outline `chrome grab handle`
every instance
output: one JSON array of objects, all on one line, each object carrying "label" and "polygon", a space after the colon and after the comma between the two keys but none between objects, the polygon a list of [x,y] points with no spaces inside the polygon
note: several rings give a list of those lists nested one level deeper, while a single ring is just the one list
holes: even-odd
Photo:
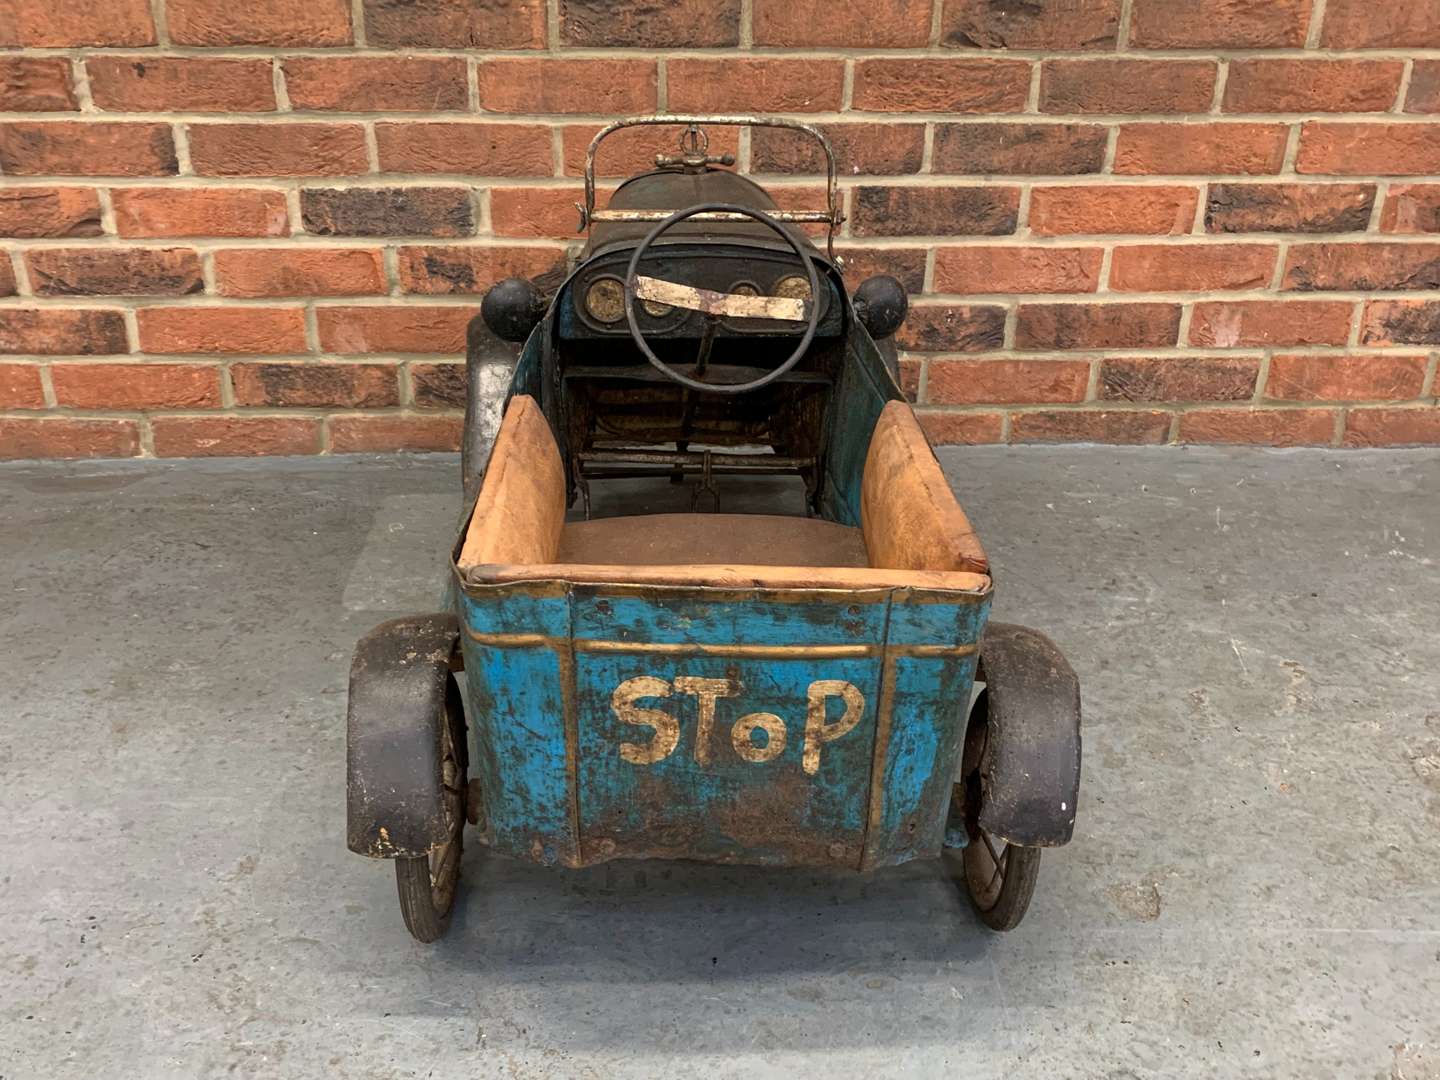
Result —
[{"label": "chrome grab handle", "polygon": [[[845,219],[838,200],[836,158],[828,139],[818,128],[800,121],[752,116],[656,115],[624,118],[608,124],[595,135],[587,149],[584,174],[585,203],[577,208],[580,212],[579,231],[588,232],[594,222],[657,222],[665,220],[674,210],[596,210],[595,160],[599,144],[612,133],[627,127],[668,125],[690,128],[682,137],[682,158],[663,160],[665,164],[684,164],[686,158],[696,153],[708,163],[712,160],[704,152],[707,146],[699,129],[702,125],[748,127],[770,127],[799,131],[819,141],[825,155],[827,176],[827,206],[826,210],[766,211],[769,217],[779,222],[827,224],[827,253],[833,258],[834,235]],[[744,214],[718,213],[696,214],[691,221],[744,221]]]}]

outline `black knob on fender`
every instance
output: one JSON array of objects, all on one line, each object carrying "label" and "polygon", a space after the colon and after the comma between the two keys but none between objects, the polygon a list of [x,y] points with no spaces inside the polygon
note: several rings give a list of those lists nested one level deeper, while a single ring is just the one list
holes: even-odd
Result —
[{"label": "black knob on fender", "polygon": [[482,302],[482,315],[486,324],[495,335],[504,340],[514,342],[525,342],[545,311],[546,301],[530,280],[511,276],[495,284],[485,295]]},{"label": "black knob on fender", "polygon": [[895,277],[888,275],[876,275],[864,281],[853,294],[853,305],[857,316],[872,338],[878,341],[894,334],[902,324],[908,312],[908,297],[903,286]]}]

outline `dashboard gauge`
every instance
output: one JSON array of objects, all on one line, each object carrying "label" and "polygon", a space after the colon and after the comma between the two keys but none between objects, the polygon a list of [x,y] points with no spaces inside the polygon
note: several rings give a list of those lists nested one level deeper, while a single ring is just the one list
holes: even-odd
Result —
[{"label": "dashboard gauge", "polygon": [[791,275],[782,278],[777,282],[773,290],[773,295],[790,299],[811,299],[810,284],[805,276]]},{"label": "dashboard gauge", "polygon": [[642,309],[653,318],[662,318],[670,314],[675,310],[672,305],[650,300],[642,300],[641,305]]},{"label": "dashboard gauge", "polygon": [[[751,333],[755,332],[758,320],[746,318],[732,317],[723,320],[724,325],[734,331],[745,333]],[[761,295],[761,291],[757,285],[750,281],[742,280],[729,287],[728,292],[733,295],[746,296],[756,296]]]},{"label": "dashboard gauge", "polygon": [[618,279],[607,277],[596,279],[585,292],[585,306],[588,313],[599,322],[606,324],[616,323],[624,317],[624,291],[622,283]]}]

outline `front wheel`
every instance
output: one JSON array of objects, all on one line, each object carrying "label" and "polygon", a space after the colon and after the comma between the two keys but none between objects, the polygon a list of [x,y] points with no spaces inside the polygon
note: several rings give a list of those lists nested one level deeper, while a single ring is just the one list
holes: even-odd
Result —
[{"label": "front wheel", "polygon": [[992,930],[1004,932],[1013,929],[1023,920],[1034,892],[1042,849],[1012,844],[987,832],[978,823],[979,810],[984,794],[984,780],[981,769],[989,732],[988,690],[982,690],[972,707],[966,732],[960,781],[954,785],[952,796],[952,817],[963,818],[967,842],[959,857],[960,871],[956,876],[977,915]]},{"label": "front wheel", "polygon": [[466,795],[465,726],[462,701],[452,679],[447,687],[444,722],[441,726],[441,776],[447,840],[435,847],[427,856],[394,859],[399,902],[407,929],[419,942],[430,943],[439,939],[448,927],[459,883],[463,845],[463,829],[466,819]]}]

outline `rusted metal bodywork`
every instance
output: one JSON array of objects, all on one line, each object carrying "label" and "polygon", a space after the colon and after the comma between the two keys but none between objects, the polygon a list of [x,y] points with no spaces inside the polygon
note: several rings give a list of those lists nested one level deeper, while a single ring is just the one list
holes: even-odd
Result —
[{"label": "rusted metal bodywork", "polygon": [[[909,590],[831,591],[726,590],[550,581],[466,588],[461,605],[475,747],[471,767],[486,792],[487,844],[507,853],[547,864],[582,866],[614,858],[661,857],[745,863],[867,869],[938,853],[976,657],[976,633],[984,619],[989,595],[924,594]],[[615,693],[636,679],[649,679],[644,722],[637,725]],[[616,748],[653,746],[657,724],[675,734],[657,758],[637,764]],[[821,724],[847,724],[843,685],[858,693],[858,713],[841,734],[821,742]],[[757,726],[767,731],[763,746],[752,737]]]},{"label": "rusted metal bodywork", "polygon": [[1020,625],[992,622],[986,626],[980,644],[982,675],[988,689],[991,733],[980,768],[985,797],[978,811],[979,824],[995,836],[1023,846],[1059,846],[1070,841],[1075,821],[1081,766],[1081,703],[1078,677],[1055,644],[1041,632]]},{"label": "rusted metal bodywork", "polygon": [[350,850],[376,858],[397,858],[422,856],[446,839],[441,783],[441,738],[445,699],[459,655],[460,621],[453,612],[402,617],[379,625],[358,642],[351,663],[347,715],[347,840]]}]

